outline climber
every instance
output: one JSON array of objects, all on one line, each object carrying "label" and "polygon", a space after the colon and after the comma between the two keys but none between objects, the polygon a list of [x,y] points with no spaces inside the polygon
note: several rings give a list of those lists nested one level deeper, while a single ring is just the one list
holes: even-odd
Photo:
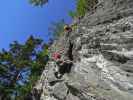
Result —
[{"label": "climber", "polygon": [[71,26],[70,26],[66,24],[64,27],[65,37],[69,37],[70,33],[72,32],[72,30]]},{"label": "climber", "polygon": [[52,57],[54,61],[55,61],[58,66],[58,68],[55,73],[55,75],[57,78],[61,78],[63,74],[64,75],[65,73],[69,73],[72,65],[74,63],[70,60],[64,60],[60,58],[62,58],[60,53],[58,52],[54,52],[56,53],[53,53]]},{"label": "climber", "polygon": [[64,62],[69,62],[67,63],[71,62],[72,62],[72,61],[68,59],[66,60],[60,59],[62,58],[61,53],[62,51],[63,53],[63,49],[61,50],[59,51],[61,52],[56,52],[52,54],[52,58],[55,62],[56,60],[56,63],[60,63],[60,65],[63,65]]}]

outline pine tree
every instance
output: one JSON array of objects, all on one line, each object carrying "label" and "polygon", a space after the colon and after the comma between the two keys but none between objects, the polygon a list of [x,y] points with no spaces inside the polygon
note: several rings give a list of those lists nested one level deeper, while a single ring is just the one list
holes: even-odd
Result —
[{"label": "pine tree", "polygon": [[[48,60],[44,58],[47,57],[48,57],[48,49],[46,45],[42,45],[43,40],[39,38],[35,38],[32,36],[30,36],[24,44],[21,44],[16,41],[10,44],[10,48],[9,51],[6,51],[4,48],[0,53],[0,87],[1,93],[0,91],[0,96],[3,96],[10,97],[13,92],[15,91],[19,91],[21,93],[27,93],[18,90],[23,90],[25,91],[24,87],[23,89],[22,87],[19,88],[15,86],[19,85],[17,83],[17,81],[20,77],[20,72],[25,68],[30,68],[32,73],[31,73],[28,85],[24,86],[26,87],[26,89],[32,89],[25,86],[31,86],[32,86],[34,81],[36,81],[38,76],[40,75],[42,70],[44,69],[47,62]],[[39,47],[41,47],[40,50],[39,49],[38,51]],[[9,100],[8,98],[7,100]],[[26,90],[27,91],[29,90]]]}]

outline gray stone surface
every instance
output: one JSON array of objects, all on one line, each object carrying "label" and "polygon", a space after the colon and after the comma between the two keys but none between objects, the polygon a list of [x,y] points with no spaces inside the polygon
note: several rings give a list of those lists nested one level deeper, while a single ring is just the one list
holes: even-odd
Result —
[{"label": "gray stone surface", "polygon": [[[44,89],[41,96],[41,100],[133,100],[133,0],[100,0],[93,14],[90,12],[87,13],[84,18],[81,19],[77,29],[71,32],[71,33],[68,37],[62,36],[59,40],[55,41],[50,49],[51,53],[60,50],[64,48],[63,54],[65,58],[65,54],[69,51],[70,47],[70,43],[73,43],[72,54],[74,61],[74,63],[71,69],[70,73],[64,73],[63,78],[59,79],[54,76],[55,69],[56,64],[51,60],[47,65],[47,69],[43,73],[35,88],[39,90]],[[52,81],[54,84],[50,84]]]}]

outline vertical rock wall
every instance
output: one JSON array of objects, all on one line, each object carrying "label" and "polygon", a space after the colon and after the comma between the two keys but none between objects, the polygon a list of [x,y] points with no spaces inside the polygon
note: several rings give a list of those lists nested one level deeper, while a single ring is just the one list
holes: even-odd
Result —
[{"label": "vertical rock wall", "polygon": [[69,55],[65,55],[69,51],[71,56],[73,57],[73,65],[69,73],[65,72],[61,78],[57,78],[55,75],[55,71],[58,66],[54,61],[50,61],[47,65],[46,70],[43,71],[42,75],[35,88],[39,90],[42,90],[40,99],[43,100],[133,100],[133,0],[99,0],[99,1],[95,8],[93,12],[88,12],[83,19],[81,19],[77,29],[72,31],[70,35],[66,37],[66,35],[62,37],[52,45],[51,49],[51,53],[59,50],[63,48],[64,49],[63,54],[64,57]]}]

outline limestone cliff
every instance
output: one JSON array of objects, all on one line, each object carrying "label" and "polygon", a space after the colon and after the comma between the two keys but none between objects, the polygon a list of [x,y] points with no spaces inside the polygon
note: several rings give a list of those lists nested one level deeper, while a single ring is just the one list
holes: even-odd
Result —
[{"label": "limestone cliff", "polygon": [[71,68],[69,68],[69,71],[64,72],[63,76],[59,80],[55,75],[55,70],[58,66],[52,60],[48,63],[46,68],[43,72],[42,75],[35,88],[40,92],[40,99],[43,100],[133,100],[133,0],[99,0],[97,5],[95,7],[92,12],[88,12],[80,21],[78,24],[77,29],[73,30],[69,35],[67,33],[58,40],[54,42],[50,49],[51,53],[59,50],[64,49],[63,53],[64,57],[69,57],[74,62]]}]

